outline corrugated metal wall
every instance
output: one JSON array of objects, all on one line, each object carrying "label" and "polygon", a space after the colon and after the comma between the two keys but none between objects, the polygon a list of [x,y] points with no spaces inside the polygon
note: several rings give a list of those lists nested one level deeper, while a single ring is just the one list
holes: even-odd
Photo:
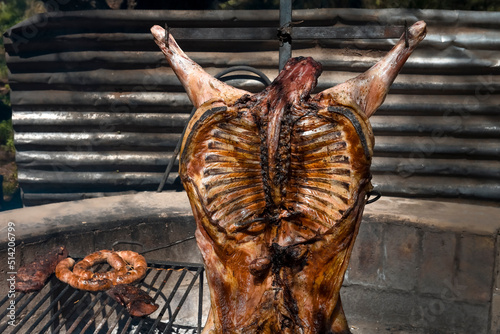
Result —
[{"label": "corrugated metal wall", "polygon": [[[35,17],[11,29],[5,37],[13,113],[20,183],[24,193],[24,204],[30,205],[108,195],[131,191],[156,190],[191,109],[191,105],[179,82],[164,60],[149,32],[151,25],[168,23],[182,48],[210,73],[214,74],[231,66],[246,65],[260,69],[272,79],[277,75],[279,42],[275,40],[216,40],[193,36],[174,28],[186,28],[211,34],[206,28],[231,27],[248,27],[249,36],[260,34],[260,27],[278,27],[279,12],[275,11],[86,11],[50,13]],[[293,11],[293,21],[304,21],[298,27],[364,27],[374,31],[381,26],[400,26],[423,19],[428,23],[428,36],[410,59],[393,85],[384,105],[371,120],[376,136],[375,157],[373,163],[374,184],[383,195],[475,199],[498,202],[500,195],[500,13],[441,11],[320,9]],[[293,56],[312,56],[323,64],[324,72],[319,81],[318,90],[324,89],[354,76],[371,66],[395,43],[393,38],[371,39],[297,39],[293,41]],[[254,81],[240,78],[230,83],[255,92],[264,86]],[[164,190],[180,190],[175,168]]]}]

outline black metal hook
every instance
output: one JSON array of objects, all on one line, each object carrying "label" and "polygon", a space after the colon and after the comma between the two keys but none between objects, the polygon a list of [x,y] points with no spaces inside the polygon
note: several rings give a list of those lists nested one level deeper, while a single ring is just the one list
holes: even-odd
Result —
[{"label": "black metal hook", "polygon": [[[375,190],[371,190],[371,191],[367,193],[367,199],[366,204],[370,204],[375,202],[379,199],[381,198],[381,193],[379,191]],[[370,199],[371,196],[376,196],[372,199]]]},{"label": "black metal hook", "polygon": [[141,242],[128,240],[116,240],[112,245],[112,250],[114,251],[115,246],[119,245],[120,244],[131,244],[138,245],[143,249],[144,249],[144,245]]}]

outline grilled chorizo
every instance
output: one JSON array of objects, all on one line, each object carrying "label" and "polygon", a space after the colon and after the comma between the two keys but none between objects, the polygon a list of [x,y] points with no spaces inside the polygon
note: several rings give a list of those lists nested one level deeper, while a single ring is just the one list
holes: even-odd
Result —
[{"label": "grilled chorizo", "polygon": [[[75,261],[71,258],[67,258],[59,263],[56,268],[56,277],[74,288],[82,290],[95,291],[107,290],[115,285],[130,284],[140,280],[146,276],[147,264],[145,258],[141,255],[132,251],[125,251],[115,252],[107,250],[102,250],[89,255],[75,265]],[[108,262],[114,270],[103,272],[92,272],[91,269],[96,263]]]}]

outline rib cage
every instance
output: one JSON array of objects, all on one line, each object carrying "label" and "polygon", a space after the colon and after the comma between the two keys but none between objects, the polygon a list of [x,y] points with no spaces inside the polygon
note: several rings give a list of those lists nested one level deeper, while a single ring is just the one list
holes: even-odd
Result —
[{"label": "rib cage", "polygon": [[[303,242],[327,231],[340,222],[355,203],[357,190],[360,184],[369,180],[369,169],[370,157],[359,147],[364,147],[359,138],[364,136],[354,135],[361,127],[356,125],[356,116],[349,118],[342,114],[323,109],[317,112],[310,112],[296,119],[292,124],[290,134],[290,161],[283,193],[284,197],[280,206],[280,216],[295,227],[296,236],[289,243]],[[249,109],[238,110],[234,107],[209,109],[193,127],[190,135],[184,144],[186,148],[182,158],[189,176],[189,180],[196,189],[197,193],[211,224],[216,225],[228,234],[237,233],[247,233],[253,222],[263,222],[269,225],[274,218],[266,207],[265,183],[269,182],[262,170],[265,158],[262,157],[260,131],[258,125],[254,122]],[[347,108],[342,108],[344,113],[355,114]],[[265,229],[260,228],[260,233],[264,233]],[[185,152],[197,152],[191,155]]]}]

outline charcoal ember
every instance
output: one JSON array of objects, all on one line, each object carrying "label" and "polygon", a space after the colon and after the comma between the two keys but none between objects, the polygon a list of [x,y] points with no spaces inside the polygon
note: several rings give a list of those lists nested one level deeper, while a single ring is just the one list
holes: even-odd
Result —
[{"label": "charcoal ember", "polygon": [[57,264],[68,256],[68,251],[64,246],[60,246],[48,252],[48,253],[37,256],[34,261],[27,265],[21,267],[17,270],[16,279],[15,290],[19,292],[32,292],[41,290],[47,280],[55,271]]},{"label": "charcoal ember", "polygon": [[129,314],[134,317],[141,317],[149,315],[157,310],[159,306],[154,302],[153,298],[149,296],[146,292],[139,288],[131,285],[117,285],[111,289],[106,291],[107,294],[126,308]]}]

